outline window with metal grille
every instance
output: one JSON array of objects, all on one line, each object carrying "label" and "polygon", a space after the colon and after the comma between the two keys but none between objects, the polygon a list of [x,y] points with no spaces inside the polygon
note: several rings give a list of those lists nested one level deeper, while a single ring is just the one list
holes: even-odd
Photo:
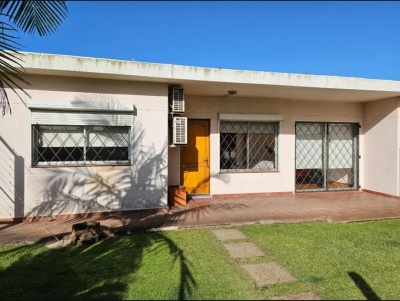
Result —
[{"label": "window with metal grille", "polygon": [[258,172],[273,171],[277,170],[277,154],[279,122],[246,122],[220,121],[220,167],[221,171],[238,172]]},{"label": "window with metal grille", "polygon": [[33,166],[53,165],[86,165],[109,164],[130,164],[130,126],[93,126],[57,125],[32,125],[33,137]]}]

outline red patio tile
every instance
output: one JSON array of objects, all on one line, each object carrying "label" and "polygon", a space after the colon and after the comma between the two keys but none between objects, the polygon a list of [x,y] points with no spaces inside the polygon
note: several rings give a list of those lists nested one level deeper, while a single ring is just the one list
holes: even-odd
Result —
[{"label": "red patio tile", "polygon": [[90,220],[100,221],[102,226],[112,232],[120,230],[141,230],[168,226],[187,227],[213,225],[247,223],[297,222],[329,220],[335,222],[342,222],[396,218],[400,218],[400,199],[364,192],[328,192],[323,193],[280,194],[276,195],[269,194],[254,196],[255,195],[246,196],[220,197],[211,199],[209,206],[194,206],[190,205],[174,210],[155,213],[150,211],[144,212],[129,212],[104,216],[80,218],[58,219],[18,223],[0,224],[0,244],[10,243],[20,241],[35,242],[55,236],[59,239],[70,234],[73,223],[82,222]]}]

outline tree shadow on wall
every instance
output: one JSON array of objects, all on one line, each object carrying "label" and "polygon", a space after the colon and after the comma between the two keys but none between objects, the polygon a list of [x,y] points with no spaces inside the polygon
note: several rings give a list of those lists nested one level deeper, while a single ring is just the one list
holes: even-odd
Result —
[{"label": "tree shadow on wall", "polygon": [[[137,121],[133,126],[133,154],[134,160],[132,166],[100,166],[49,168],[44,168],[40,171],[46,174],[41,196],[37,199],[36,204],[28,213],[29,216],[53,216],[63,214],[74,214],[74,217],[86,217],[91,213],[133,210],[151,208],[167,208],[167,189],[168,185],[167,174],[167,141],[161,150],[152,145],[144,145],[146,132]],[[246,205],[227,203],[207,208],[201,207],[187,208],[179,212],[164,215],[162,219],[152,216],[147,220],[150,229],[157,220],[157,225],[161,226],[180,219],[189,218],[200,220],[207,215],[217,211],[239,210]],[[115,102],[111,95],[107,98],[95,94],[91,95],[84,94],[81,100],[74,101],[75,106],[92,105],[98,107],[99,102],[112,109],[117,110],[125,106]],[[99,113],[90,115],[91,122],[108,123],[106,119]],[[137,219],[137,215],[130,215],[129,218],[118,217],[123,225],[131,224],[133,219]],[[215,177],[223,181],[230,181],[225,175],[215,175]],[[129,114],[137,115],[136,110]]]},{"label": "tree shadow on wall", "polygon": [[21,218],[24,214],[25,198],[24,200],[25,190],[25,179],[24,158],[15,152],[15,151],[5,139],[0,136],[0,157],[3,162],[2,162],[0,170],[0,212],[2,217],[14,219]]},{"label": "tree shadow on wall", "polygon": [[[1,300],[30,300],[34,299],[47,300],[64,300],[79,299],[88,300],[103,299],[108,300],[145,298],[150,300],[157,297],[151,294],[157,291],[157,296],[165,294],[165,299],[176,299],[183,300],[190,297],[197,285],[190,267],[190,263],[184,251],[171,239],[160,233],[144,233],[127,236],[110,238],[89,247],[70,247],[65,249],[32,251],[32,246],[21,246],[0,252],[1,256],[7,260],[19,259],[6,268],[0,269],[0,290],[2,295]],[[145,257],[163,261],[163,269],[148,277],[149,284],[143,284],[143,276],[139,274],[142,268],[149,269],[149,263],[144,267]],[[165,281],[168,285],[163,287],[165,291],[159,291],[151,288],[156,284],[150,281]],[[148,291],[136,292],[138,287],[144,288]],[[142,282],[141,284],[135,284],[136,280]]]},{"label": "tree shadow on wall", "polygon": [[28,214],[30,216],[51,216],[63,214],[76,214],[84,216],[88,213],[97,212],[103,212],[150,208],[165,208],[167,195],[166,186],[166,170],[167,166],[166,159],[166,143],[158,153],[154,146],[144,146],[142,142],[145,131],[135,124],[135,133],[133,145],[134,161],[132,166],[91,166],[52,168],[45,168],[42,172],[47,173],[46,180],[40,199],[36,201],[37,205],[32,208]]}]

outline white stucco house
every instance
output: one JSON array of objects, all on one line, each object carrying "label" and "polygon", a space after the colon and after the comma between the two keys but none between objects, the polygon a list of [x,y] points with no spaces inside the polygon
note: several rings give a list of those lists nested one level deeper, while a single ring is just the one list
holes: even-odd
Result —
[{"label": "white stucco house", "polygon": [[221,69],[35,53],[24,53],[24,66],[30,86],[24,86],[30,97],[22,95],[23,101],[11,91],[7,91],[13,112],[0,118],[0,221],[35,216],[68,216],[119,211],[168,208],[168,188],[183,184],[189,196],[204,196],[213,198],[238,194],[293,193],[361,190],[400,198],[400,81]]}]

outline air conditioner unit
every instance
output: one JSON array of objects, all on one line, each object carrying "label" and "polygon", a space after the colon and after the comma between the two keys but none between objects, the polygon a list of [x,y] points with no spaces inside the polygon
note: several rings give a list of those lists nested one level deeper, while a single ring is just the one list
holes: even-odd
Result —
[{"label": "air conditioner unit", "polygon": [[184,88],[180,87],[172,87],[170,91],[169,99],[170,111],[174,113],[181,113],[185,112],[185,105],[184,92]]},{"label": "air conditioner unit", "polygon": [[187,143],[187,117],[173,117],[172,131],[173,133],[172,138],[173,145],[186,145]]}]

